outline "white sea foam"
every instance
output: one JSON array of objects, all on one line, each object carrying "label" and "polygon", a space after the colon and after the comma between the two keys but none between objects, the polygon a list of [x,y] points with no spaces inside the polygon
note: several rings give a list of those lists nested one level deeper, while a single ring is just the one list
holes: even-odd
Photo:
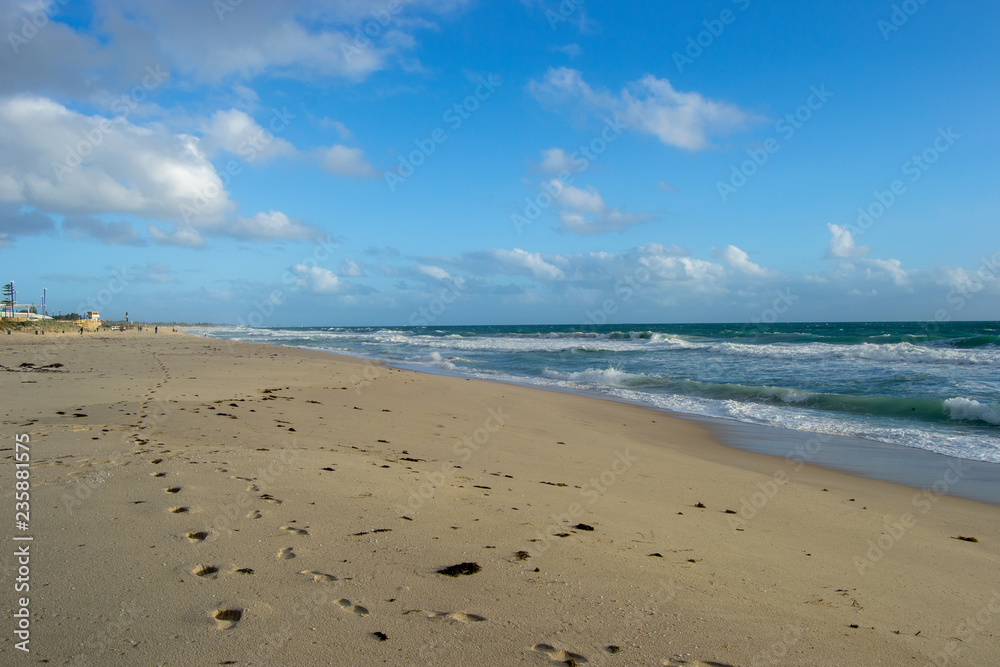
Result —
[{"label": "white sea foam", "polygon": [[542,372],[543,377],[570,383],[576,383],[589,386],[608,387],[621,386],[627,384],[629,380],[644,376],[629,373],[613,367],[603,369],[593,368],[582,371],[566,373],[546,368]]},{"label": "white sea foam", "polygon": [[947,399],[944,403],[946,409],[952,419],[963,420],[978,420],[1000,426],[1000,402],[985,403],[972,399],[957,397]]},{"label": "white sea foam", "polygon": [[882,344],[863,343],[858,345],[846,345],[821,343],[756,345],[726,342],[710,345],[712,351],[725,355],[808,361],[837,360],[879,362],[895,362],[968,365],[1000,364],[1000,350],[969,350],[946,348],[934,348],[914,345],[910,343]]}]

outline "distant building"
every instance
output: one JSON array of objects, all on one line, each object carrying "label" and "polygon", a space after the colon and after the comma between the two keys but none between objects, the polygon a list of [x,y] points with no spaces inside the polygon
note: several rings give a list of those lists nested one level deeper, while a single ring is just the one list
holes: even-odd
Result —
[{"label": "distant building", "polygon": [[99,311],[87,311],[87,314],[86,319],[93,320],[100,320],[100,318]]}]

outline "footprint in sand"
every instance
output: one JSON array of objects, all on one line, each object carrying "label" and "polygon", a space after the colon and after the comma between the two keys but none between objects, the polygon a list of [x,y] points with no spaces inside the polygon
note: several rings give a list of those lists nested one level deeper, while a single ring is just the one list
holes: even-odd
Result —
[{"label": "footprint in sand", "polygon": [[221,608],[216,610],[212,614],[217,623],[218,629],[228,629],[233,627],[242,619],[243,610],[239,608]]},{"label": "footprint in sand", "polygon": [[277,554],[276,553],[276,558],[280,560],[286,560],[291,559],[296,557],[292,547],[287,547],[279,550]]},{"label": "footprint in sand", "polygon": [[680,659],[667,659],[661,664],[665,667],[736,667],[730,664],[712,661],[700,661],[702,660],[687,661]]},{"label": "footprint in sand", "polygon": [[304,529],[300,529],[292,526],[281,526],[280,529],[296,535],[302,535],[304,536],[309,535],[308,531]]},{"label": "footprint in sand", "polygon": [[281,504],[282,501],[275,498],[269,494],[265,493],[260,496],[260,498],[268,502],[275,504]]},{"label": "footprint in sand", "polygon": [[209,533],[205,531],[193,531],[186,534],[187,539],[193,542],[199,542],[203,541],[208,537]]},{"label": "footprint in sand", "polygon": [[256,485],[251,485],[247,487],[247,491],[250,492],[255,493],[260,491],[259,487]]},{"label": "footprint in sand", "polygon": [[568,651],[554,648],[553,646],[546,644],[535,644],[531,650],[546,655],[551,661],[568,665],[583,664],[589,662],[584,656]]},{"label": "footprint in sand", "polygon": [[183,487],[168,487],[163,490],[167,493],[174,494],[178,493],[181,489]]},{"label": "footprint in sand", "polygon": [[349,611],[363,617],[371,615],[368,609],[360,605],[353,604],[349,599],[339,599],[334,602],[345,611]]},{"label": "footprint in sand", "polygon": [[485,622],[487,618],[479,615],[462,612],[441,612],[418,610],[414,610],[405,612],[407,614],[415,612],[423,613],[427,618],[455,623]]},{"label": "footprint in sand", "polygon": [[173,507],[169,509],[169,512],[174,513],[185,513],[189,512],[189,508],[187,507],[180,506],[178,507]]},{"label": "footprint in sand", "polygon": [[304,571],[300,571],[299,574],[311,576],[314,582],[325,583],[338,581],[340,579],[336,576],[311,570],[306,570]]},{"label": "footprint in sand", "polygon": [[150,476],[157,477],[162,477],[166,476],[166,473],[161,471],[162,472],[157,472],[149,473]]},{"label": "footprint in sand", "polygon": [[246,517],[252,519],[258,519],[262,518],[262,515],[260,511],[255,509],[247,514]]},{"label": "footprint in sand", "polygon": [[218,572],[218,568],[214,566],[200,564],[191,570],[192,574],[201,577],[215,578],[215,576]]}]

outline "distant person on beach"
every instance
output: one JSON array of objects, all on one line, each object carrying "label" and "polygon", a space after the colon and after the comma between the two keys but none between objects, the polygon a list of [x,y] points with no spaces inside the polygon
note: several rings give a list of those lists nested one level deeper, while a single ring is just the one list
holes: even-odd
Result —
[{"label": "distant person on beach", "polygon": [[154,328],[154,332],[155,334],[158,333],[158,326],[155,326]]}]

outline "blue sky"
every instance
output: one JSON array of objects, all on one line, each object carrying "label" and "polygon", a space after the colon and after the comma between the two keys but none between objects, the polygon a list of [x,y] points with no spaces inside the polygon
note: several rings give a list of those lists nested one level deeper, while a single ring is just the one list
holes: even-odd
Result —
[{"label": "blue sky", "polygon": [[44,286],[52,312],[99,309],[106,318],[244,323],[266,326],[643,322],[1000,319],[999,88],[996,75],[1000,7],[992,2],[767,2],[739,0],[672,2],[381,0],[284,2],[109,0],[90,2],[4,0],[0,2],[0,281],[15,281],[21,302],[38,301]]}]

